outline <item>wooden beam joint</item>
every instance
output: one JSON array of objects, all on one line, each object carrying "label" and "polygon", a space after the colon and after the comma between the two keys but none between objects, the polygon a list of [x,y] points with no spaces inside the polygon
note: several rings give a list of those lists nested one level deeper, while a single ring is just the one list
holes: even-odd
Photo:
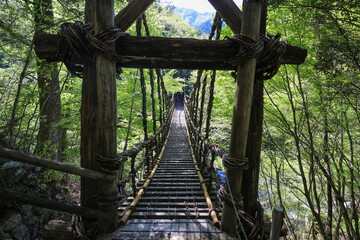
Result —
[{"label": "wooden beam joint", "polygon": [[[123,61],[116,63],[120,67],[137,68],[141,67],[148,68],[165,68],[188,69],[230,70],[235,70],[236,67],[229,63],[229,59],[235,58],[239,51],[239,45],[235,42],[227,40],[205,40],[177,38],[151,37],[141,37],[125,36],[117,39],[115,43],[115,50],[121,57]],[[35,36],[35,51],[39,58],[44,59],[50,62],[61,61],[61,48],[58,44],[62,41],[60,36],[48,34],[39,34]],[[279,64],[302,64],[307,56],[307,50],[287,44],[285,52],[279,59]],[[83,64],[84,59],[74,57],[73,62],[77,64]]]}]

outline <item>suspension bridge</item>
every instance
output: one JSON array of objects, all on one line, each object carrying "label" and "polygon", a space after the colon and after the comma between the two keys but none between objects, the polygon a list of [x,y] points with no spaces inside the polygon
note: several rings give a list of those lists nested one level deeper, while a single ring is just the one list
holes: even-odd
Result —
[{"label": "suspension bridge", "polygon": [[[262,239],[270,234],[270,229],[263,220],[263,210],[257,199],[258,191],[262,125],[263,81],[272,77],[276,74],[281,64],[302,64],[307,56],[307,50],[280,41],[280,35],[273,36],[265,33],[267,1],[254,0],[244,1],[242,12],[232,0],[208,0],[217,11],[209,40],[151,37],[148,30],[145,37],[141,37],[141,25],[148,29],[144,12],[155,0],[132,0],[115,17],[113,0],[92,1],[86,0],[85,23],[63,24],[58,34],[48,34],[40,31],[34,36],[35,51],[38,57],[49,62],[62,61],[73,74],[83,78],[81,114],[81,167],[49,160],[0,147],[0,158],[22,162],[81,176],[81,206],[41,198],[0,188],[0,198],[71,213],[77,216],[73,224],[78,235],[92,239],[102,233],[112,233],[103,239],[146,238],[169,238],[181,236],[185,238],[225,239],[229,238],[218,227],[235,237],[247,239]],[[143,101],[142,115],[144,128],[144,142],[117,155],[116,126],[116,82],[117,71],[119,67],[139,68]],[[225,152],[209,142],[209,131],[212,101],[214,96],[215,70],[232,70],[235,78],[235,97],[229,151]],[[170,103],[160,72],[160,68],[200,69],[190,98],[175,103],[174,97]],[[146,89],[143,68],[156,69],[161,126],[151,137],[147,136]],[[213,165],[217,157],[222,159],[226,170],[226,185],[221,187]],[[203,70],[213,70],[210,81],[206,124],[203,118],[207,79],[202,77]],[[235,35],[220,41],[222,19],[226,22]],[[130,173],[118,181],[117,174],[126,161],[130,161]],[[154,74],[150,69],[151,94],[154,124],[156,122],[154,111]],[[277,240],[280,233],[281,222],[273,218],[274,234],[269,237]],[[136,21],[137,36],[130,36],[125,32]],[[124,188],[130,189],[130,196],[124,195]],[[217,195],[222,199],[221,205]],[[142,177],[141,168],[145,173]],[[216,40],[212,40],[216,33]]]}]

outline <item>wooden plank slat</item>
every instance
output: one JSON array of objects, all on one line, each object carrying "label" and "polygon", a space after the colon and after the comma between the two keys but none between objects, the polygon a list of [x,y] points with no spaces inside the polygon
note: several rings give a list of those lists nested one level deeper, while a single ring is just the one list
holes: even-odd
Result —
[{"label": "wooden plank slat", "polygon": [[[184,202],[158,202],[154,203],[144,202],[139,202],[137,205],[137,207],[142,207],[155,206],[159,208],[163,208],[172,207],[172,208],[177,207],[185,207],[185,206]],[[189,207],[194,207],[195,205],[200,208],[206,208],[207,206],[205,202],[197,202],[199,203],[192,202],[188,202],[185,204]],[[128,206],[131,202],[128,201],[124,203],[123,206],[124,207]]]},{"label": "wooden plank slat", "polygon": [[[209,209],[207,208],[197,208],[191,207],[187,208],[169,207],[168,208],[153,206],[155,207],[137,207],[135,211],[133,212],[165,212],[163,213],[170,212],[196,212],[196,211],[200,212],[204,212],[208,213]],[[125,207],[122,207],[118,209],[121,210],[125,210]]]},{"label": "wooden plank slat", "polygon": [[203,219],[207,219],[209,218],[208,213],[182,213],[184,212],[175,213],[169,212],[171,213],[163,212],[133,212],[131,216],[132,220],[134,218],[143,218],[147,217],[148,218],[150,217],[154,219],[175,219],[173,218],[181,219],[196,218]]}]

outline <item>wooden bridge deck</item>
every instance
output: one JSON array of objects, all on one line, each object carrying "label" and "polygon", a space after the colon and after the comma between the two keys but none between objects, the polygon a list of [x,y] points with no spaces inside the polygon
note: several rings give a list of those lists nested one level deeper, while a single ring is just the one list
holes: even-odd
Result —
[{"label": "wooden bridge deck", "polygon": [[[184,112],[181,110],[175,110],[171,124],[169,138],[160,162],[160,165],[147,189],[131,215],[129,220],[126,225],[119,229],[115,233],[99,238],[102,239],[209,239],[230,239],[226,234],[222,232],[213,225],[209,216],[209,212],[195,167],[188,140]],[[129,198],[119,210],[122,212],[131,202],[134,198]],[[214,191],[209,193],[212,198],[216,198],[216,192]]]}]

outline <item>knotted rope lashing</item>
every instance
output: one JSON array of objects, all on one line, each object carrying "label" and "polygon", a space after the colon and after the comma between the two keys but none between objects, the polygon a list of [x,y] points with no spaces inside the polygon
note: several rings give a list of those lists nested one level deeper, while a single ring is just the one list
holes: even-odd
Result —
[{"label": "knotted rope lashing", "polygon": [[84,219],[80,216],[73,215],[72,218],[72,224],[71,226],[74,239],[76,239],[89,240],[94,238],[94,236],[97,236],[100,231],[100,222],[101,221],[92,219],[84,218]]},{"label": "knotted rope lashing", "polygon": [[121,165],[121,162],[119,157],[113,158],[100,156],[96,156],[95,161],[96,159],[96,164],[102,172],[109,174],[115,174],[119,169]]},{"label": "knotted rope lashing", "polygon": [[279,60],[281,56],[282,56],[286,49],[286,45],[284,41],[280,41],[280,34],[273,36],[267,33],[267,36],[260,34],[258,42],[256,42],[249,37],[243,34],[238,34],[231,38],[227,37],[225,38],[237,43],[245,49],[235,56],[226,61],[234,66],[245,63],[247,61],[251,58],[258,58],[257,68],[257,72],[261,72],[264,76],[264,80],[272,78],[278,71],[280,66]]},{"label": "knotted rope lashing", "polygon": [[130,35],[113,26],[108,27],[95,36],[94,24],[84,24],[80,22],[76,22],[74,23],[66,23],[62,24],[59,31],[59,35],[63,37],[59,44],[59,48],[62,54],[62,60],[70,72],[75,75],[81,77],[83,73],[83,67],[75,62],[78,58],[84,60],[89,59],[93,59],[96,55],[100,54],[111,60],[119,62],[123,59],[107,44],[113,43],[120,37]]},{"label": "knotted rope lashing", "polygon": [[234,197],[230,195],[231,194],[227,192],[226,188],[222,185],[220,185],[220,187],[218,191],[219,196],[221,200],[226,202],[230,205],[234,205],[232,204],[234,203],[237,209],[242,208],[243,206],[243,199],[234,199]]},{"label": "knotted rope lashing", "polygon": [[100,207],[103,206],[111,205],[115,202],[117,201],[117,195],[105,196],[101,196],[103,195],[95,194],[97,195],[93,195],[92,197]]},{"label": "knotted rope lashing", "polygon": [[257,209],[255,217],[253,217],[243,210],[242,209],[238,209],[238,214],[243,221],[247,224],[250,231],[248,238],[249,239],[261,239],[263,226],[264,226],[264,211],[259,201],[257,201]]},{"label": "knotted rope lashing", "polygon": [[248,170],[248,160],[247,158],[243,159],[238,159],[229,157],[228,154],[223,154],[222,160],[223,162],[224,167],[228,168],[229,169],[237,169]]}]

